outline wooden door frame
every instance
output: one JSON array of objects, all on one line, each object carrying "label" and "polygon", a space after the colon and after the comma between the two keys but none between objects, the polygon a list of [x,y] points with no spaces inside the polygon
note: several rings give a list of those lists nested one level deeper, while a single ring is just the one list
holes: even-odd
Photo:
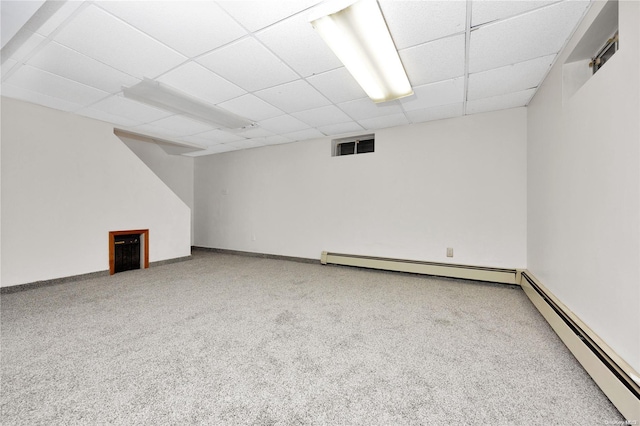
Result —
[{"label": "wooden door frame", "polygon": [[134,234],[138,234],[144,237],[144,243],[142,244],[143,250],[144,267],[145,269],[149,267],[149,229],[141,229],[139,230],[131,230],[113,231],[109,231],[109,269],[110,275],[115,274],[115,236],[120,235]]}]

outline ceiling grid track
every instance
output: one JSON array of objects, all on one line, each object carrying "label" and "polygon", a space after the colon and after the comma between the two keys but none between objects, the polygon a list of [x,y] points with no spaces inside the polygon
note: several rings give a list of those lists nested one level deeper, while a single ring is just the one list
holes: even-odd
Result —
[{"label": "ceiling grid track", "polygon": [[472,0],[467,0],[466,9],[465,37],[465,55],[464,68],[464,89],[463,110],[462,114],[463,116],[467,114],[467,103],[469,80],[469,67],[470,45],[471,28],[472,8]]},{"label": "ceiling grid track", "polygon": [[[55,37],[67,23],[71,21],[90,5],[94,1],[88,1],[83,3],[64,19],[60,26],[47,35],[37,46],[28,53],[4,75],[1,78],[2,83],[14,74],[21,66],[25,64],[49,43],[53,41]],[[38,34],[37,31],[43,24],[61,8],[64,2],[46,2],[32,17],[27,24],[34,24],[37,28],[33,30],[33,34]],[[14,51],[18,51],[27,40],[29,31],[27,26],[25,26],[8,42],[2,50],[2,64],[9,58]]]},{"label": "ceiling grid track", "polygon": [[[316,139],[340,137],[383,128],[421,123],[526,105],[556,55],[574,29],[590,3],[586,0],[525,2],[490,2],[474,0],[444,2],[379,0],[380,6],[415,95],[382,104],[374,104],[308,23],[308,15],[321,0],[299,0],[279,3],[255,2],[87,2],[73,6],[73,2],[48,4],[39,12],[31,12],[19,2],[3,2],[3,25],[14,10],[24,23],[19,31],[33,38],[17,37],[9,48],[2,49],[2,95],[103,121],[117,128],[159,139],[181,141],[208,147],[194,155],[208,155],[226,151]],[[121,90],[138,84],[145,77],[180,93],[255,121],[260,126],[239,133],[125,98]],[[52,6],[67,4],[54,14]]]}]

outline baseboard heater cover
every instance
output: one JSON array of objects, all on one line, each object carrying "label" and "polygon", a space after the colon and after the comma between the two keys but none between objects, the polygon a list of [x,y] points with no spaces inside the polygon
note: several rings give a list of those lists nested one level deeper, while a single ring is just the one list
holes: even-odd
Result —
[{"label": "baseboard heater cover", "polygon": [[627,420],[631,422],[640,421],[640,378],[637,372],[623,360],[583,323],[545,288],[527,271],[523,271],[521,286],[528,297],[544,317],[574,356],[610,400]]},{"label": "baseboard heater cover", "polygon": [[518,285],[520,281],[520,271],[516,269],[511,269],[465,265],[398,259],[336,253],[332,253],[324,251],[321,257],[321,264],[333,264],[411,273],[473,280]]}]

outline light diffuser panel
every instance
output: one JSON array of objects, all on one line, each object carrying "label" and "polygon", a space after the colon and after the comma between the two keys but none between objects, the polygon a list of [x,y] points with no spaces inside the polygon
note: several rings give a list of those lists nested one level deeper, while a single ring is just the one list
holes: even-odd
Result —
[{"label": "light diffuser panel", "polygon": [[376,0],[359,0],[347,7],[332,11],[325,15],[320,12],[320,16],[310,18],[310,22],[323,39],[349,71],[367,94],[375,102],[384,102],[410,96],[413,92],[381,11]]}]

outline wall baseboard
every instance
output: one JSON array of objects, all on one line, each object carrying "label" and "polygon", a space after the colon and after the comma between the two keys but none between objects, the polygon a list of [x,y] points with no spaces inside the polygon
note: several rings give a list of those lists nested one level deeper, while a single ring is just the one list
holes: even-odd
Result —
[{"label": "wall baseboard", "polygon": [[10,286],[0,288],[0,294],[8,294],[13,293],[45,287],[57,285],[72,282],[82,281],[93,278],[105,276],[109,276],[110,274],[109,270],[103,270],[89,273],[70,276],[57,278]]},{"label": "wall baseboard", "polygon": [[322,264],[333,264],[385,270],[429,275],[489,282],[506,284],[519,285],[520,277],[520,271],[516,269],[499,268],[430,262],[396,259],[334,253],[325,252],[322,252],[321,261]]},{"label": "wall baseboard", "polygon": [[213,248],[197,246],[192,246],[192,251],[196,250],[236,255],[251,257],[272,259],[279,260],[285,260],[298,262],[305,263],[310,263],[317,264],[319,259],[304,258],[300,257],[287,256],[252,252],[241,251],[217,248]]},{"label": "wall baseboard", "polygon": [[188,261],[192,259],[191,255],[187,256],[185,256],[158,261],[150,262],[150,267],[154,267],[159,266],[175,263],[186,261]]},{"label": "wall baseboard", "polygon": [[[0,287],[0,294],[7,294],[25,291],[43,287],[52,286],[72,282],[76,282],[104,276],[110,276],[110,270],[104,270],[89,273],[51,279],[16,285],[3,287]],[[187,256],[163,260],[160,261],[150,262],[149,266],[154,267],[179,262],[191,260],[192,256]]]},{"label": "wall baseboard", "polygon": [[589,375],[627,420],[634,422],[640,421],[640,375],[601,339],[581,320],[540,283],[530,272],[523,270],[437,263],[322,252],[321,264],[333,264],[439,276],[520,285],[527,296]]},{"label": "wall baseboard", "polygon": [[530,300],[583,367],[623,416],[629,421],[640,421],[640,378],[637,372],[629,365],[572,312],[550,292],[528,271],[522,271],[521,286]]}]

